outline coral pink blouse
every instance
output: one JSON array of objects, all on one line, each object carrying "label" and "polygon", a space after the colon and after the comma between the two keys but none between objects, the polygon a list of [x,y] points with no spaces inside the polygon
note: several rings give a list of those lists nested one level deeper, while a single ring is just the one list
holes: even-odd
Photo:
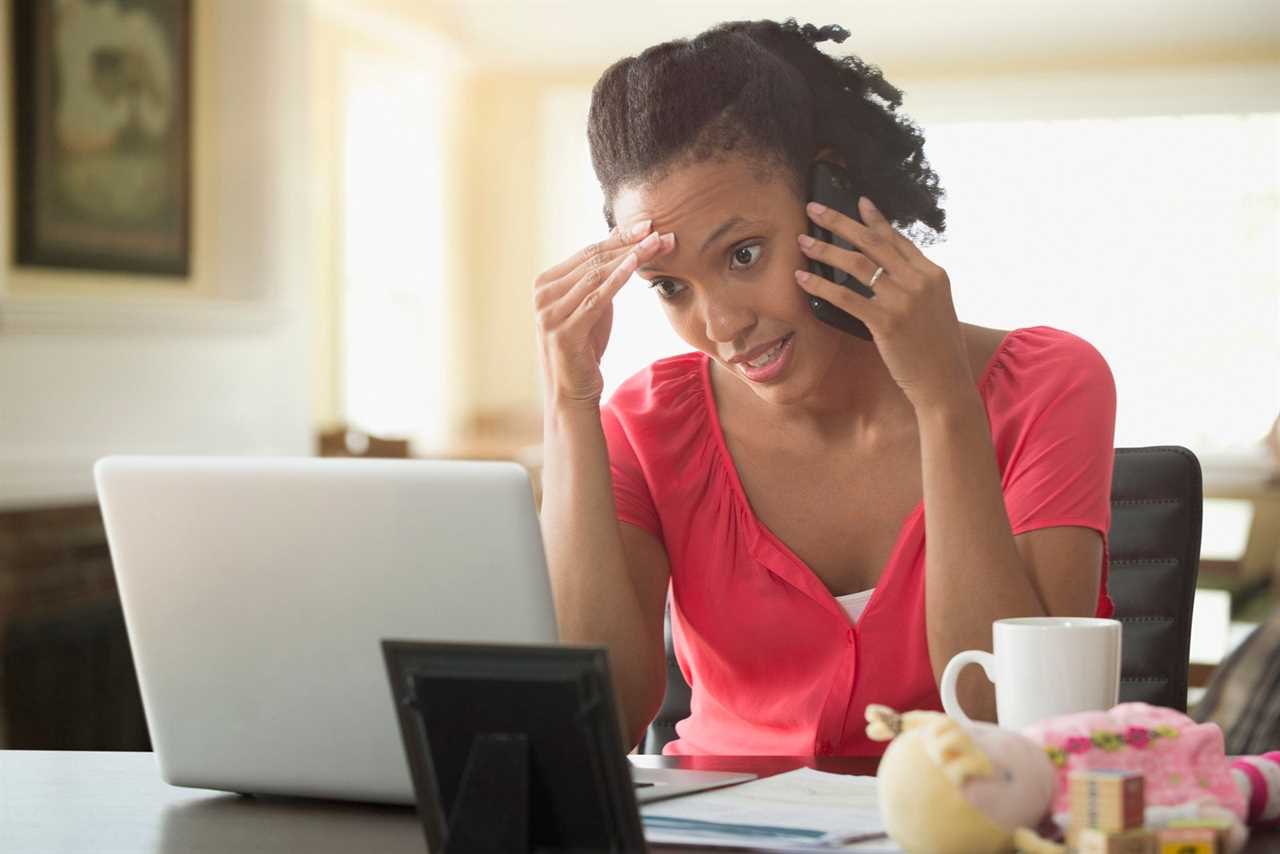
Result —
[{"label": "coral pink blouse", "polygon": [[[942,709],[928,653],[925,626],[925,530],[923,501],[904,521],[892,554],[861,617],[854,624],[822,581],[779,539],[754,516],[723,438],[711,389],[708,356],[696,352],[659,360],[621,385],[602,410],[618,519],[650,532],[664,544],[671,569],[672,632],[677,660],[692,690],[690,717],[676,725],[677,738],[664,748],[666,754],[797,755],[879,755],[886,745],[865,738],[864,708],[872,702],[900,709]],[[994,354],[977,384],[989,419],[1009,519],[1015,535],[1051,526],[1080,526],[1096,530],[1103,536],[1102,583],[1096,614],[1109,617],[1113,609],[1106,589],[1116,389],[1107,363],[1091,345],[1074,335],[1043,326],[1009,332]]]}]

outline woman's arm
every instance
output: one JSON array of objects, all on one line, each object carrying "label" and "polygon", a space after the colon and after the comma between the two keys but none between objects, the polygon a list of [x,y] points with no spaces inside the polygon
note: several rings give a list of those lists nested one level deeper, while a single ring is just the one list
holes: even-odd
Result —
[{"label": "woman's arm", "polygon": [[576,403],[548,404],[544,420],[544,461],[541,524],[562,642],[606,645],[628,749],[638,743],[660,706],[665,688],[665,657],[663,641],[663,610],[669,573],[665,551],[653,536],[630,525],[624,533],[616,515],[608,453],[597,404]]},{"label": "woman's arm", "polygon": [[[799,269],[795,275],[801,287],[860,318],[868,326],[885,365],[914,408],[920,433],[926,534],[926,623],[931,662],[937,680],[953,654],[968,648],[991,650],[993,620],[1009,617],[1093,613],[1101,568],[1101,542],[1095,530],[1072,527],[1038,530],[1015,538],[1007,515],[1001,481],[984,406],[973,377],[945,271],[925,257],[915,245],[893,227],[867,198],[859,201],[862,224],[838,212],[808,205],[809,216],[858,247],[856,253],[797,236],[805,255],[838,267],[864,283],[878,281],[871,299]],[[994,688],[970,669],[961,674],[957,694],[970,716],[995,720]],[[1081,572],[1093,572],[1093,582],[1080,584]]]},{"label": "woman's arm", "polygon": [[[1097,531],[1075,527],[1048,528],[1013,537],[1008,517],[985,408],[975,387],[969,386],[950,399],[916,408],[921,444],[926,542],[926,621],[931,663],[937,681],[953,655],[965,649],[992,649],[992,621],[1008,617],[1094,614],[1100,582],[1102,543]],[[962,672],[956,695],[970,717],[994,721],[996,716],[994,688],[974,667]],[[1082,573],[1094,571],[1093,584],[1081,583]]]},{"label": "woman's arm", "polygon": [[545,383],[543,496],[541,526],[561,640],[571,643],[602,644],[607,648],[626,747],[633,746],[661,703],[664,684],[662,605],[668,578],[665,550],[653,543],[622,535],[616,515],[608,449],[599,407],[604,385],[600,364],[612,325],[612,299],[639,265],[674,248],[674,234],[659,235],[647,220],[625,229],[615,227],[605,240],[587,246],[534,279],[534,302]]}]

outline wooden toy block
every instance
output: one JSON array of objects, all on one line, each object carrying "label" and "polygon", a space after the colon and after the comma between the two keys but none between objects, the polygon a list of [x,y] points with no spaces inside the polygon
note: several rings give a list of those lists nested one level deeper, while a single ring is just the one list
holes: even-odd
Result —
[{"label": "wooden toy block", "polygon": [[1119,832],[1110,833],[1092,828],[1085,828],[1080,830],[1076,836],[1074,848],[1077,854],[1156,854],[1156,837],[1154,833],[1142,828]]},{"label": "wooden toy block", "polygon": [[1088,828],[1114,833],[1142,827],[1144,822],[1145,802],[1144,776],[1133,772],[1094,770],[1070,774],[1069,782],[1071,827],[1082,830]]},{"label": "wooden toy block", "polygon": [[1214,828],[1202,827],[1204,828],[1167,828],[1157,832],[1158,846],[1158,854],[1219,854],[1218,833]]}]

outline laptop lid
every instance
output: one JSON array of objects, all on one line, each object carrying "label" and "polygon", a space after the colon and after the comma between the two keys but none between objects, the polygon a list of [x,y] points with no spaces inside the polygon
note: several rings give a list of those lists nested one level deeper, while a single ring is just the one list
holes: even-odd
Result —
[{"label": "laptop lid", "polygon": [[97,462],[95,478],[150,731],[163,778],[171,784],[248,792],[412,804],[413,793],[378,643],[388,637],[441,641],[550,643],[556,640],[554,611],[529,478],[519,465],[501,462],[169,457],[110,457]]}]

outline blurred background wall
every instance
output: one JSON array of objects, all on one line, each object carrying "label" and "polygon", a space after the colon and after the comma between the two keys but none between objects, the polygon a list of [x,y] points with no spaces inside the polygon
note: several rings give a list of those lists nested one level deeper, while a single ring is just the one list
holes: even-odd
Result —
[{"label": "blurred background wall", "polygon": [[[1206,553],[1265,578],[1280,560],[1280,542],[1257,540],[1259,514],[1280,517],[1261,440],[1280,411],[1280,7],[1269,0],[1082,2],[772,2],[488,2],[484,0],[194,0],[192,25],[193,239],[191,276],[170,278],[20,266],[14,262],[12,31],[6,2],[0,20],[0,129],[10,164],[0,179],[0,613],[52,614],[114,595],[92,489],[91,462],[109,453],[281,454],[370,453],[515,458],[537,470],[541,391],[530,299],[533,277],[605,231],[584,141],[590,86],[609,63],[660,41],[691,35],[721,20],[766,17],[845,25],[853,36],[826,51],[859,53],[905,93],[902,111],[921,124],[948,198],[949,238],[926,251],[949,271],[962,319],[1007,328],[1043,323],[1068,329],[1095,343],[1113,365],[1120,393],[1117,445],[1184,443],[1214,468],[1214,501],[1206,512]],[[621,293],[605,370],[608,389],[654,358],[688,349],[669,331],[653,294],[633,283]]]},{"label": "blurred background wall", "polygon": [[[599,3],[370,0],[221,0],[193,5],[193,273],[185,280],[16,266],[11,259],[12,203],[3,207],[0,242],[10,260],[0,272],[0,505],[19,507],[92,497],[88,464],[109,452],[307,453],[319,431],[347,426],[411,440],[417,452],[451,452],[487,432],[527,440],[541,401],[529,295],[533,276],[602,232],[599,199],[585,154],[584,126],[590,86],[609,61],[729,18],[786,16],[847,25],[853,37],[828,50],[857,52],[906,93],[902,110],[921,124],[948,196],[950,233],[931,253],[951,272],[962,317],[991,325],[1056,324],[1088,337],[1110,357],[1122,389],[1120,442],[1176,441],[1216,453],[1253,446],[1280,409],[1280,306],[1277,264],[1277,113],[1280,109],[1280,11],[1266,2],[1078,4],[1074,3],[654,3],[635,9]],[[654,357],[681,350],[644,288],[626,290],[607,364],[611,386]],[[8,86],[0,123],[12,136]]]},{"label": "blurred background wall", "polygon": [[308,331],[317,238],[309,218],[312,154],[308,121],[312,109],[305,72],[310,23],[304,4],[231,2],[195,3],[193,27],[193,254],[190,280],[14,266],[12,259],[13,207],[11,72],[6,61],[2,124],[8,153],[0,241],[6,259],[0,287],[0,505],[23,507],[91,499],[90,467],[99,455],[119,451],[306,453],[310,447]]}]

